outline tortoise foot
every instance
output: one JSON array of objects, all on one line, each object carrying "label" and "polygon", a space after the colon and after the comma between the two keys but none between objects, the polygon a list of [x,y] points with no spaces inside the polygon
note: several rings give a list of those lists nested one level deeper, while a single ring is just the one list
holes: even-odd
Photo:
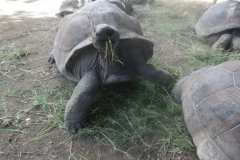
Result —
[{"label": "tortoise foot", "polygon": [[142,76],[147,80],[150,82],[155,83],[156,83],[167,86],[174,84],[176,80],[175,79],[170,73],[162,69],[157,67],[150,64],[143,64],[137,68],[138,73]]},{"label": "tortoise foot", "polygon": [[65,129],[70,132],[75,134],[81,130],[86,126],[86,122],[85,120],[83,121],[76,120],[70,119],[72,120],[65,120],[64,125],[65,123]]},{"label": "tortoise foot", "polygon": [[49,62],[47,63],[54,64],[55,62],[54,56],[50,54],[47,61]]},{"label": "tortoise foot", "polygon": [[228,33],[221,35],[221,36],[212,46],[212,48],[218,48],[227,49],[227,48],[231,42],[232,38],[232,35],[231,34],[227,34]]}]

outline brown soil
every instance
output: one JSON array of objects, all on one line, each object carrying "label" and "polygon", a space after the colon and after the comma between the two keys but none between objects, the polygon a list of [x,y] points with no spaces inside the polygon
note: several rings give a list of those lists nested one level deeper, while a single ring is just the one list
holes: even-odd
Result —
[{"label": "brown soil", "polygon": [[[28,90],[34,85],[38,85],[43,87],[65,85],[71,83],[63,77],[55,77],[56,68],[46,62],[49,52],[51,52],[58,25],[61,19],[53,15],[57,12],[60,3],[56,0],[51,0],[52,4],[47,0],[34,1],[31,3],[25,3],[21,1],[8,1],[0,2],[0,35],[0,49],[10,45],[14,48],[22,48],[28,46],[35,46],[36,50],[31,54],[21,59],[19,63],[12,65],[8,73],[8,80],[0,83],[0,97],[2,97],[0,104],[0,118],[2,128],[9,122],[21,131],[0,131],[0,159],[6,159],[15,160],[13,159],[50,160],[55,159],[60,160],[73,159],[70,155],[70,151],[86,157],[88,159],[95,160],[101,154],[101,159],[108,160],[115,160],[130,159],[130,156],[114,149],[111,145],[98,145],[96,139],[90,137],[80,138],[75,138],[72,142],[69,138],[71,135],[63,129],[57,127],[52,130],[50,135],[39,140],[29,143],[28,142],[46,127],[40,123],[34,123],[35,121],[42,122],[46,119],[46,115],[38,114],[38,112],[25,114],[27,115],[25,120],[16,118],[31,108],[32,100],[31,96],[18,98],[5,98],[3,95],[7,93],[10,88],[15,89],[19,88]],[[173,44],[171,39],[158,35],[153,40],[155,43],[156,56],[160,57],[168,64],[173,66],[184,67],[183,61],[176,56],[180,49],[178,46]],[[146,153],[142,156],[144,148],[139,147],[131,153],[131,157],[143,159],[152,159],[161,160],[158,156],[160,148],[156,148],[154,153]],[[143,22],[147,17],[141,10],[142,5],[137,5],[133,14]],[[195,154],[185,153],[178,154],[178,156],[170,159],[197,159]],[[15,119],[4,119],[4,117],[12,117]],[[1,61],[1,65],[4,65],[6,62]],[[82,157],[75,157],[78,159],[85,159]],[[34,72],[34,74],[29,73]]]}]

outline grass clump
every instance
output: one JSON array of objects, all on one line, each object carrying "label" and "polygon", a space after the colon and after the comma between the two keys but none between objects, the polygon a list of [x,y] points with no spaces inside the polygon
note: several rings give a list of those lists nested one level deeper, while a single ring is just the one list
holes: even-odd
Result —
[{"label": "grass clump", "polygon": [[21,49],[16,49],[7,53],[7,55],[6,59],[10,61],[16,60],[28,55],[32,53],[34,53],[34,51],[35,47],[33,46],[27,46]]},{"label": "grass clump", "polygon": [[3,93],[2,99],[6,98],[7,97],[13,97],[19,99],[21,99],[28,96],[31,91],[26,89],[18,89],[16,90],[9,88],[7,92],[4,94]]},{"label": "grass clump", "polygon": [[0,55],[1,61],[2,63],[11,62],[17,60],[21,58],[30,55],[28,54],[36,53],[36,46],[26,46],[22,48],[20,48],[14,49],[14,44],[10,44],[10,45],[5,46],[0,49]]},{"label": "grass clump", "polygon": [[183,18],[183,15],[170,11],[171,10],[161,11],[161,12],[157,10],[150,10],[149,14],[154,17],[159,18],[167,18],[171,19],[174,18]]},{"label": "grass clump", "polygon": [[194,69],[198,69],[204,66],[209,65],[215,66],[225,61],[232,59],[240,59],[239,56],[240,55],[238,51],[229,51],[227,50],[225,51],[221,49],[214,49],[209,46],[204,44],[200,45],[196,44],[196,45],[193,44],[192,46],[182,52],[184,57],[186,57],[188,60],[190,65],[193,66]]},{"label": "grass clump", "polygon": [[180,32],[183,32],[183,29],[179,26],[173,25],[169,23],[167,24],[168,23],[164,24],[158,25],[153,28],[158,34],[162,34],[168,37],[172,37],[177,35],[182,33]]},{"label": "grass clump", "polygon": [[[180,127],[176,127],[176,117],[181,117],[182,115],[181,107],[172,102],[168,95],[168,91],[160,86],[159,85],[151,84],[140,78],[136,78],[133,82],[113,85],[101,88],[97,98],[93,104],[93,108],[88,118],[89,119],[89,123],[88,127],[80,132],[77,136],[95,136],[101,142],[107,142],[117,148],[127,151],[132,150],[128,148],[134,146],[140,143],[149,150],[158,147],[166,145],[161,139],[169,139],[167,145],[173,145],[173,147],[177,147],[183,150],[194,150],[192,143],[187,144],[191,141],[188,135],[186,129],[184,130]],[[183,141],[187,139],[186,145],[182,145]],[[183,137],[180,142],[178,141],[179,137]],[[154,141],[150,135],[155,136]],[[184,125],[182,118],[181,120],[182,125]]]},{"label": "grass clump", "polygon": [[[143,29],[146,30],[146,36],[152,38],[156,35],[161,35],[165,36],[169,38],[173,38],[181,36],[181,37],[185,36],[186,32],[186,25],[189,24],[195,24],[201,15],[202,11],[200,3],[195,2],[175,1],[168,2],[164,1],[155,1],[149,8],[146,13],[147,13],[149,18],[148,19],[146,23],[143,23]],[[151,21],[153,18],[155,22],[159,22],[154,24]]]}]

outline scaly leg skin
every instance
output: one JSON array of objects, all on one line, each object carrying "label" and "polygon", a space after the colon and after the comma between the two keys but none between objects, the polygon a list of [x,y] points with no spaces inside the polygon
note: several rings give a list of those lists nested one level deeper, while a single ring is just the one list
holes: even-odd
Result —
[{"label": "scaly leg skin", "polygon": [[173,84],[175,81],[174,77],[168,72],[166,71],[156,67],[150,64],[145,63],[145,64],[140,65],[137,69],[137,73],[138,72],[140,76],[142,76],[147,80],[154,83],[154,82],[159,84],[168,86],[169,85]]},{"label": "scaly leg skin", "polygon": [[239,34],[238,36],[234,36],[232,41],[233,49],[238,50],[240,50],[240,39]]},{"label": "scaly leg skin", "polygon": [[86,117],[91,105],[95,98],[99,84],[99,80],[97,75],[95,71],[88,71],[82,78],[78,83],[74,90],[72,95],[66,106],[64,121],[65,121],[65,129],[73,133],[76,133],[84,127],[86,123]]},{"label": "scaly leg skin", "polygon": [[111,75],[104,81],[104,85],[115,83],[125,82],[129,81],[134,77],[130,75],[121,74],[123,75],[117,74],[113,74]]},{"label": "scaly leg skin", "polygon": [[227,48],[229,45],[232,39],[232,35],[227,33],[225,34],[223,34],[212,46],[212,48],[218,48],[227,49]]}]

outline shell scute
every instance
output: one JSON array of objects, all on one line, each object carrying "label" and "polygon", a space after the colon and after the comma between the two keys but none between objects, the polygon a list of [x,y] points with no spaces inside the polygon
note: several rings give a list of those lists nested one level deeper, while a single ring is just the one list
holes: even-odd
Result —
[{"label": "shell scute", "polygon": [[199,119],[203,127],[205,127],[208,132],[209,130],[209,134],[212,139],[214,139],[219,135],[231,129],[236,123],[240,123],[240,121],[235,122],[237,121],[236,120],[240,115],[240,110],[238,107],[240,103],[240,93],[235,87],[231,87],[221,91],[209,97],[196,106],[199,117]]},{"label": "shell scute", "polygon": [[91,37],[89,30],[92,28],[91,23],[92,25],[92,20],[88,14],[84,14],[80,16],[74,15],[66,16],[65,18],[68,20],[64,20],[63,24],[59,26],[62,28],[59,28],[60,32],[58,33],[60,37],[55,39],[59,42],[58,43],[57,47],[63,51],[69,51],[73,49],[78,43],[88,38],[89,37]]},{"label": "shell scute", "polygon": [[224,71],[218,68],[219,69],[216,69],[209,71],[198,76],[199,77],[195,82],[193,85],[192,90],[192,98],[194,102],[196,105],[201,101],[215,93],[222,90],[226,88],[232,87],[234,85],[233,80],[233,74],[227,71]]}]

